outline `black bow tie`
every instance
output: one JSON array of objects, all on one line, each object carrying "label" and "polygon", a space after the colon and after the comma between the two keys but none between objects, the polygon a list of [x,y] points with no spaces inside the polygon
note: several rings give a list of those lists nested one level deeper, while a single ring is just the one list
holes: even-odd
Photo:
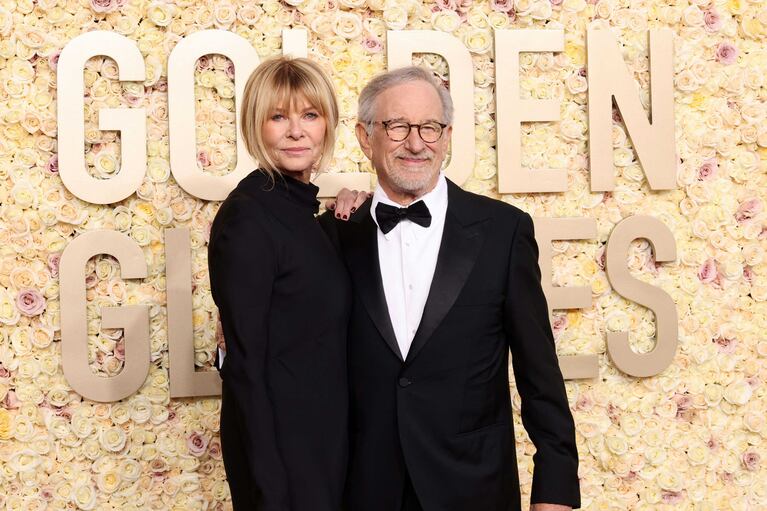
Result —
[{"label": "black bow tie", "polygon": [[431,223],[432,218],[427,206],[421,199],[407,207],[401,208],[379,202],[376,207],[376,217],[379,227],[384,234],[390,232],[402,219],[407,219],[423,227],[428,227]]}]

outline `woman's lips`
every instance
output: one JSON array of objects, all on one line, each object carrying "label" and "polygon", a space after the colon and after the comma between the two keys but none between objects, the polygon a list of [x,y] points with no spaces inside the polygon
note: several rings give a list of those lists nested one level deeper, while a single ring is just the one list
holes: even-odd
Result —
[{"label": "woman's lips", "polygon": [[308,151],[310,149],[303,147],[299,148],[283,148],[282,151],[288,154],[293,155],[299,155],[304,153]]}]

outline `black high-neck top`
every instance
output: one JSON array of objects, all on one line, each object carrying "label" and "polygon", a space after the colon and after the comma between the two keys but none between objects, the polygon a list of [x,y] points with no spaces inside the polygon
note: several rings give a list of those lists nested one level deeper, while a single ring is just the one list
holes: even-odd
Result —
[{"label": "black high-neck top", "polygon": [[286,176],[275,175],[274,180],[259,170],[245,177],[222,204],[212,225],[209,246],[209,267],[212,294],[220,313],[227,352],[221,371],[223,390],[221,435],[224,460],[235,509],[283,509],[293,511],[337,511],[341,508],[347,457],[347,407],[346,332],[351,303],[351,288],[347,272],[315,216],[318,208],[317,187]]},{"label": "black high-neck top", "polygon": [[[272,190],[281,194],[288,200],[300,206],[306,207],[314,215],[318,214],[320,202],[317,198],[319,188],[311,182],[305,183],[293,177],[286,174],[274,175],[274,181]],[[252,176],[255,178],[259,177],[266,178],[266,191],[272,186],[269,176],[261,171],[253,171],[262,175],[254,177],[252,173],[248,178]]]}]

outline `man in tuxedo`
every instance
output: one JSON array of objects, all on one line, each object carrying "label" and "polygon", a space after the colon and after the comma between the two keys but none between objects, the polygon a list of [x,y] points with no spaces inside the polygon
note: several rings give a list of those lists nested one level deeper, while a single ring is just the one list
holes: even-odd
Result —
[{"label": "man in tuxedo", "polygon": [[361,147],[379,176],[374,196],[344,223],[327,214],[320,219],[345,260],[353,280],[355,298],[349,326],[348,358],[351,395],[351,451],[346,493],[349,511],[516,511],[521,509],[508,376],[509,350],[522,406],[522,421],[535,446],[531,507],[535,511],[567,510],[579,507],[578,459],[573,424],[556,355],[537,260],[538,252],[530,216],[511,205],[461,190],[440,173],[451,135],[453,106],[448,92],[427,70],[410,66],[375,77],[361,92],[356,133]]}]

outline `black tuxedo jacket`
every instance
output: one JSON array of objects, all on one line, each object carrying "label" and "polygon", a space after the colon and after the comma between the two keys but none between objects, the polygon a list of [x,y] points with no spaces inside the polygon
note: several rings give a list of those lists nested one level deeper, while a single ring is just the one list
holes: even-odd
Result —
[{"label": "black tuxedo jacket", "polygon": [[522,407],[522,421],[537,450],[531,502],[561,503],[579,508],[578,458],[573,424],[555,351],[545,298],[541,289],[537,247],[530,216],[511,205],[464,191],[448,180],[448,209],[436,268],[422,319],[406,359],[402,359],[387,309],[378,260],[376,227],[367,203],[347,222],[339,222],[327,214],[320,220],[344,258],[352,278],[355,298],[349,325],[348,350],[350,394],[351,451],[346,493],[349,511],[400,511],[405,479],[408,474],[424,511],[509,511],[521,509],[508,376],[509,349]]}]

